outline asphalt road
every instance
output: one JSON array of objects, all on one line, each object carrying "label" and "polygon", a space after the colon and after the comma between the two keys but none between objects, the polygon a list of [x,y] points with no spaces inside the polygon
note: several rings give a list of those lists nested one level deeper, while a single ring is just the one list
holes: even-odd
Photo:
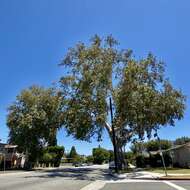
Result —
[{"label": "asphalt road", "polygon": [[55,170],[38,171],[26,172],[11,173],[7,174],[1,174],[0,177],[0,190],[54,190],[52,189],[61,190],[79,190],[89,184],[97,180],[109,180],[110,176],[107,173],[107,169],[103,168],[90,167],[87,167],[83,168],[62,168]]},{"label": "asphalt road", "polygon": [[130,180],[126,179],[121,179],[119,180],[110,176],[106,167],[108,166],[90,166],[92,167],[70,168],[62,168],[50,170],[46,170],[27,172],[18,172],[14,173],[0,174],[0,190],[60,190],[190,190],[190,181],[166,181],[134,179]]}]

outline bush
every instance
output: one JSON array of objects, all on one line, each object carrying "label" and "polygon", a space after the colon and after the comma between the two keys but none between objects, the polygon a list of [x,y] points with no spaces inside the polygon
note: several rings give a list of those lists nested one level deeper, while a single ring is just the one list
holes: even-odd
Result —
[{"label": "bush", "polygon": [[126,152],[124,155],[125,159],[127,162],[128,163],[129,163],[133,164],[135,159],[135,157],[134,153],[129,151],[130,152]]},{"label": "bush", "polygon": [[51,146],[47,148],[48,153],[49,153],[52,155],[52,159],[51,164],[55,166],[55,167],[59,167],[59,166],[61,162],[61,158],[63,157],[64,151],[64,147],[62,146]]},{"label": "bush", "polygon": [[[151,155],[150,158],[150,166],[153,167],[162,167],[163,165],[162,159],[160,155],[161,154],[157,154],[155,155]],[[167,167],[172,165],[172,160],[170,155],[169,154],[165,154],[163,155],[165,163],[165,164]]]},{"label": "bush", "polygon": [[94,164],[103,164],[104,162],[108,162],[110,157],[110,155],[109,151],[105,150],[107,149],[99,148],[94,148],[93,151]]},{"label": "bush", "polygon": [[140,155],[136,156],[136,166],[139,168],[144,168],[145,166],[145,159],[143,155]]},{"label": "bush", "polygon": [[64,151],[64,147],[62,146],[50,146],[48,147],[43,150],[43,154],[41,160],[40,158],[40,163],[42,163],[46,164],[47,167],[50,164],[55,167],[59,167],[59,166],[61,162],[61,158],[63,157]]},{"label": "bush", "polygon": [[91,154],[90,156],[87,156],[87,158],[86,162],[89,163],[93,163],[94,162],[94,158]]},{"label": "bush", "polygon": [[44,153],[42,157],[42,161],[45,165],[46,163],[46,166],[49,166],[49,164],[52,160],[52,155],[51,154],[46,152],[47,153]]},{"label": "bush", "polygon": [[113,150],[109,150],[109,154],[110,154],[109,158],[109,162],[115,161],[114,160],[114,151]]},{"label": "bush", "polygon": [[85,161],[84,157],[79,155],[76,155],[73,159],[73,163],[84,163]]}]

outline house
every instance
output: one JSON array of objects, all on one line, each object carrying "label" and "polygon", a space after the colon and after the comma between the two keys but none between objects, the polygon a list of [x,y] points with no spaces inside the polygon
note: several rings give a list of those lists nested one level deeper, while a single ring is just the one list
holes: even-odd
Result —
[{"label": "house", "polygon": [[0,163],[1,161],[0,165],[7,168],[23,168],[25,163],[26,158],[25,155],[22,154],[17,152],[17,147],[18,147],[17,145],[13,145],[2,143],[0,143],[0,158],[1,156]]},{"label": "house", "polygon": [[172,156],[172,161],[174,166],[182,167],[186,168],[190,168],[190,142],[182,145],[178,145],[173,147],[169,149],[164,151],[165,152],[170,152],[171,158]]}]

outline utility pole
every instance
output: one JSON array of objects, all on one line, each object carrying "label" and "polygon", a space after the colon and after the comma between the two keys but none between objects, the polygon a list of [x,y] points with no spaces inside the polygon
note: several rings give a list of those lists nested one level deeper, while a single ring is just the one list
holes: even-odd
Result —
[{"label": "utility pole", "polygon": [[164,158],[163,153],[161,148],[161,144],[160,139],[157,135],[157,137],[159,144],[160,154],[162,161],[165,173],[166,176],[168,176],[167,173],[167,171]]},{"label": "utility pole", "polygon": [[114,150],[114,156],[115,168],[115,172],[118,173],[118,162],[117,151],[116,140],[115,135],[115,131],[113,123],[113,117],[112,102],[111,97],[109,98],[110,106],[111,120],[112,134],[112,138]]}]

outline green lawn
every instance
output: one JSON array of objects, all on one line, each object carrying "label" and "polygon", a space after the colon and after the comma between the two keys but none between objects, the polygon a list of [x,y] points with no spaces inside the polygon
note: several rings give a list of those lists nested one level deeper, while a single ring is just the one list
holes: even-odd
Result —
[{"label": "green lawn", "polygon": [[[175,168],[167,168],[168,175],[169,174],[190,174],[190,169]],[[165,173],[163,169],[164,168],[151,168],[147,169],[144,170],[148,171],[158,173],[164,174]]]}]

